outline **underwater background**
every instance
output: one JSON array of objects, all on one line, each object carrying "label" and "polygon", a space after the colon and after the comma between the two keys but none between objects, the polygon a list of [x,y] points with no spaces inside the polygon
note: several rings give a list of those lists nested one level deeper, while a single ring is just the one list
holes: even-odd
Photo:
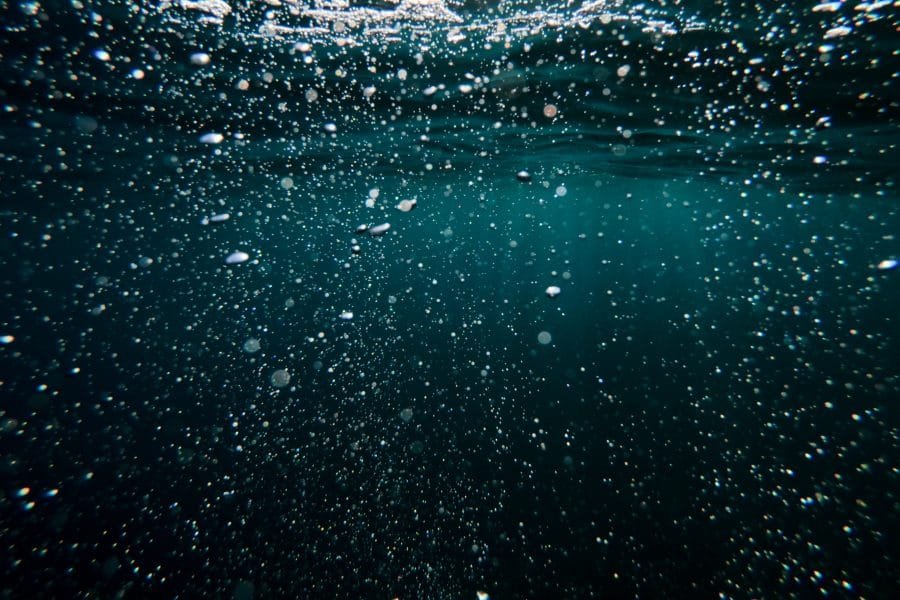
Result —
[{"label": "underwater background", "polygon": [[0,27],[0,598],[173,598],[891,598],[898,587],[898,223],[900,7],[893,1],[771,2],[649,0],[645,2],[191,0],[143,2],[69,0],[2,2]]}]

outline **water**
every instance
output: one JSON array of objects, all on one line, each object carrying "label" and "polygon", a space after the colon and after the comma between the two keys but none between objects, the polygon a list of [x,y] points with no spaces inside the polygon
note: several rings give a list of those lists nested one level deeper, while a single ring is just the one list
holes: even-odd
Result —
[{"label": "water", "polygon": [[896,169],[898,164],[897,7],[887,2],[798,3],[769,7],[733,2],[387,2],[283,2],[26,2],[4,5],[0,43],[0,220],[3,262],[0,326],[0,469],[3,475],[3,594],[10,597],[658,598],[887,597],[898,584],[897,525],[898,270]]}]

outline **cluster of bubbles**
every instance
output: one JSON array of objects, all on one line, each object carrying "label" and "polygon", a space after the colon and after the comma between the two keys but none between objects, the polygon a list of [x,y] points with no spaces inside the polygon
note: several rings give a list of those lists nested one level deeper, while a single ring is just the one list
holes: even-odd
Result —
[{"label": "cluster of bubbles", "polygon": [[897,553],[884,548],[893,496],[879,490],[896,479],[888,399],[896,395],[896,67],[879,49],[897,25],[896,8],[885,2],[832,2],[771,10],[727,0],[706,14],[671,3],[505,1],[476,11],[469,3],[417,0],[380,3],[199,1],[15,6],[0,47],[4,81],[0,165],[9,204],[0,208],[4,257],[0,391],[16,402],[0,405],[0,434],[10,486],[6,587],[35,582],[41,595],[109,594],[235,596],[566,597],[686,595],[736,597],[848,594],[879,596]]}]

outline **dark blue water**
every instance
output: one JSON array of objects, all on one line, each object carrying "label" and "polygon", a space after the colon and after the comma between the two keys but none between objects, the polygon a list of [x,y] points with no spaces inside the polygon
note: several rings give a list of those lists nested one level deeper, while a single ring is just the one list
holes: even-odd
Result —
[{"label": "dark blue water", "polygon": [[86,2],[4,3],[0,41],[0,295],[0,574],[2,597],[114,598],[890,598],[898,582],[898,269],[898,8],[890,3],[578,2]]}]

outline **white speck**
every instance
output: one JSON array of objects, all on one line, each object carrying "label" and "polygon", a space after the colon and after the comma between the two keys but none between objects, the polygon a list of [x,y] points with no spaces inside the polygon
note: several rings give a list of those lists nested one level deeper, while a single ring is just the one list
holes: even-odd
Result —
[{"label": "white speck", "polygon": [[831,39],[848,35],[853,30],[849,27],[844,26],[840,26],[829,29],[825,32],[824,37],[826,39]]},{"label": "white speck", "polygon": [[193,65],[201,66],[209,64],[211,60],[209,54],[201,52],[191,54],[190,60]]},{"label": "white speck", "polygon": [[412,211],[417,205],[417,200],[412,199],[410,200],[403,200],[399,202],[396,206],[397,209],[404,213]]},{"label": "white speck", "polygon": [[225,263],[229,265],[239,264],[245,262],[249,259],[249,254],[242,251],[237,251],[228,255],[225,259]]},{"label": "white speck", "polygon": [[339,315],[342,320],[352,320],[354,316],[353,312],[344,310]]},{"label": "white speck", "polygon": [[561,291],[560,287],[553,285],[546,288],[545,292],[548,297],[553,298],[559,295]]},{"label": "white speck", "polygon": [[528,171],[522,170],[517,172],[516,176],[519,181],[526,182],[530,182],[532,179],[532,177]]},{"label": "white speck", "polygon": [[368,99],[372,97],[375,93],[377,89],[373,86],[369,86],[363,89],[363,96]]},{"label": "white speck", "polygon": [[368,233],[373,236],[380,236],[385,234],[391,227],[390,223],[382,223],[382,224],[374,226],[368,229]]},{"label": "white speck", "polygon": [[821,155],[814,157],[814,159],[813,160],[814,164],[825,164],[827,161],[827,157],[822,155]]},{"label": "white speck", "polygon": [[224,139],[223,135],[219,133],[211,132],[212,133],[207,133],[200,136],[199,141],[206,144],[217,144],[221,143]]},{"label": "white speck", "polygon": [[864,9],[867,13],[879,10],[891,4],[892,0],[877,0],[879,1],[865,3],[861,3],[857,5],[856,10],[863,10],[863,7],[865,7]]},{"label": "white speck", "polygon": [[473,91],[473,86],[469,84],[460,84],[458,87],[459,91],[464,94],[468,94]]},{"label": "white speck", "polygon": [[841,6],[842,2],[825,2],[814,6],[812,9],[812,12],[836,12]]},{"label": "white speck", "polygon": [[477,590],[476,595],[477,600],[490,600],[489,594],[486,592],[482,591],[478,591]]},{"label": "white speck", "polygon": [[430,96],[437,92],[438,88],[435,86],[429,86],[423,90],[423,94],[426,96]]},{"label": "white speck", "polygon": [[290,381],[291,377],[288,371],[284,369],[277,369],[271,376],[271,381],[272,385],[278,388],[282,388],[288,385]]},{"label": "white speck", "polygon": [[326,123],[324,126],[325,131],[329,133],[333,133],[337,132],[337,125],[334,123]]},{"label": "white speck", "polygon": [[630,65],[622,65],[624,66],[620,66],[617,70],[616,73],[618,77],[622,78],[626,77],[629,73],[631,69]]},{"label": "white speck", "polygon": [[15,339],[13,335],[3,335],[1,336],[0,337],[0,344],[6,345],[12,343]]},{"label": "white speck", "polygon": [[220,213],[208,217],[204,217],[200,220],[202,225],[207,225],[211,223],[221,223],[230,220],[230,213]]},{"label": "white speck", "polygon": [[546,331],[541,331],[537,337],[539,343],[543,345],[547,345],[552,341],[552,337],[550,333]]},{"label": "white speck", "polygon": [[896,268],[898,265],[898,261],[894,259],[885,259],[878,263],[877,268],[880,270],[890,270]]},{"label": "white speck", "polygon": [[107,62],[107,61],[111,60],[111,56],[106,50],[102,49],[98,49],[93,52],[95,58],[101,61]]},{"label": "white speck", "polygon": [[138,263],[141,267],[146,268],[152,265],[154,261],[153,260],[152,258],[148,257],[141,257],[138,262]]}]

